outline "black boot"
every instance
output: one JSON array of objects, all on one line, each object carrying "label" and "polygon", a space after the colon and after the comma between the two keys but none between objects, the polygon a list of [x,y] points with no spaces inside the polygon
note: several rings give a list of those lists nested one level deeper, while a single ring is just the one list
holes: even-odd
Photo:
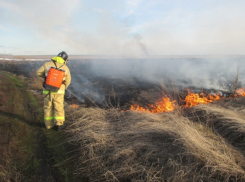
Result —
[{"label": "black boot", "polygon": [[58,131],[59,128],[58,125],[54,125],[54,127],[52,129],[56,131]]},{"label": "black boot", "polygon": [[65,124],[61,125],[58,125],[58,131],[64,130],[65,128]]}]

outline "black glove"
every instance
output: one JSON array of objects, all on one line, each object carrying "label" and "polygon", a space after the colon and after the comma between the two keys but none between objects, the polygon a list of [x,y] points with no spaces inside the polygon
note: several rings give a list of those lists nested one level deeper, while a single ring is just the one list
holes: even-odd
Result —
[{"label": "black glove", "polygon": [[43,88],[45,88],[46,78],[45,76],[43,84]]}]

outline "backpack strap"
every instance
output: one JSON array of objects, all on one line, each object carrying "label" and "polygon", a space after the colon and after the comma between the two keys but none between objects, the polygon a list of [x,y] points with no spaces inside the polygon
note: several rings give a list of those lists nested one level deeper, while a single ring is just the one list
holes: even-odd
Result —
[{"label": "backpack strap", "polygon": [[57,66],[54,60],[52,60],[55,65],[55,66],[57,70]]},{"label": "backpack strap", "polygon": [[52,60],[55,65],[56,69],[60,69],[63,65],[64,67],[64,64],[62,65],[58,68],[54,60]]},{"label": "backpack strap", "polygon": [[59,69],[63,66],[64,66],[64,64],[60,66]]},{"label": "backpack strap", "polygon": [[49,89],[49,93],[43,97],[46,98],[49,94],[49,99],[51,102],[51,91]]}]

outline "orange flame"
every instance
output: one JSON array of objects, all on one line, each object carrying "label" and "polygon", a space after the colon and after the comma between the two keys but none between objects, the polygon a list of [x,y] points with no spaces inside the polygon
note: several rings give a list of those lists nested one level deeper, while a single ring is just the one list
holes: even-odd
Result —
[{"label": "orange flame", "polygon": [[175,100],[171,102],[169,98],[163,93],[165,95],[154,104],[156,105],[150,104],[148,104],[149,109],[144,107],[140,107],[138,104],[132,105],[131,106],[130,110],[134,110],[140,112],[155,113],[159,113],[172,111],[176,108],[175,107],[174,103],[176,102]]},{"label": "orange flame", "polygon": [[[148,104],[148,108],[142,107],[137,104],[131,106],[130,110],[132,110],[140,112],[154,113],[158,113],[167,112],[175,110],[175,104],[176,100],[172,101],[163,93],[165,95],[154,104],[156,105],[150,104]],[[185,104],[180,107],[191,107],[195,106],[199,104],[205,104],[209,103],[222,99],[222,97],[218,94],[210,95],[212,94],[205,95],[204,93],[198,94],[193,93],[188,89],[187,88],[188,94],[183,101],[185,101]],[[230,97],[231,98],[238,97],[240,96],[245,97],[245,88],[242,88],[235,91],[237,93]],[[125,111],[120,111],[123,112]]]},{"label": "orange flame", "polygon": [[73,110],[74,109],[78,108],[78,106],[75,102],[72,106]]},{"label": "orange flame", "polygon": [[214,94],[213,96],[210,94],[209,93],[206,97],[204,93],[199,94],[191,93],[189,89],[187,89],[188,93],[188,94],[185,98],[185,100],[184,100],[186,104],[183,106],[181,107],[190,107],[195,106],[201,103],[204,104],[210,103],[217,100],[220,100],[221,98],[219,94]]},{"label": "orange flame", "polygon": [[245,89],[243,88],[236,90],[236,93],[238,94],[235,94],[236,96],[239,95],[244,97],[245,95]]},{"label": "orange flame", "polygon": [[78,108],[78,107],[76,99],[72,99],[72,104],[73,102],[72,107],[74,109]]}]

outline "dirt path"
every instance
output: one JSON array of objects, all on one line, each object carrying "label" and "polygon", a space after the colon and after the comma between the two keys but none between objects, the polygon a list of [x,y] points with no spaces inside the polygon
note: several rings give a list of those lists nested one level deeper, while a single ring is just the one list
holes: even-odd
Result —
[{"label": "dirt path", "polygon": [[[17,78],[6,72],[0,71],[0,153],[3,154],[0,158],[0,181],[41,181],[43,182],[64,181],[60,173],[59,166],[57,169],[57,161],[54,156],[55,154],[50,147],[53,143],[52,139],[54,135],[59,135],[57,131],[45,131],[43,120],[43,112],[38,99],[28,90],[24,83]],[[60,140],[59,136],[56,140]]]}]

